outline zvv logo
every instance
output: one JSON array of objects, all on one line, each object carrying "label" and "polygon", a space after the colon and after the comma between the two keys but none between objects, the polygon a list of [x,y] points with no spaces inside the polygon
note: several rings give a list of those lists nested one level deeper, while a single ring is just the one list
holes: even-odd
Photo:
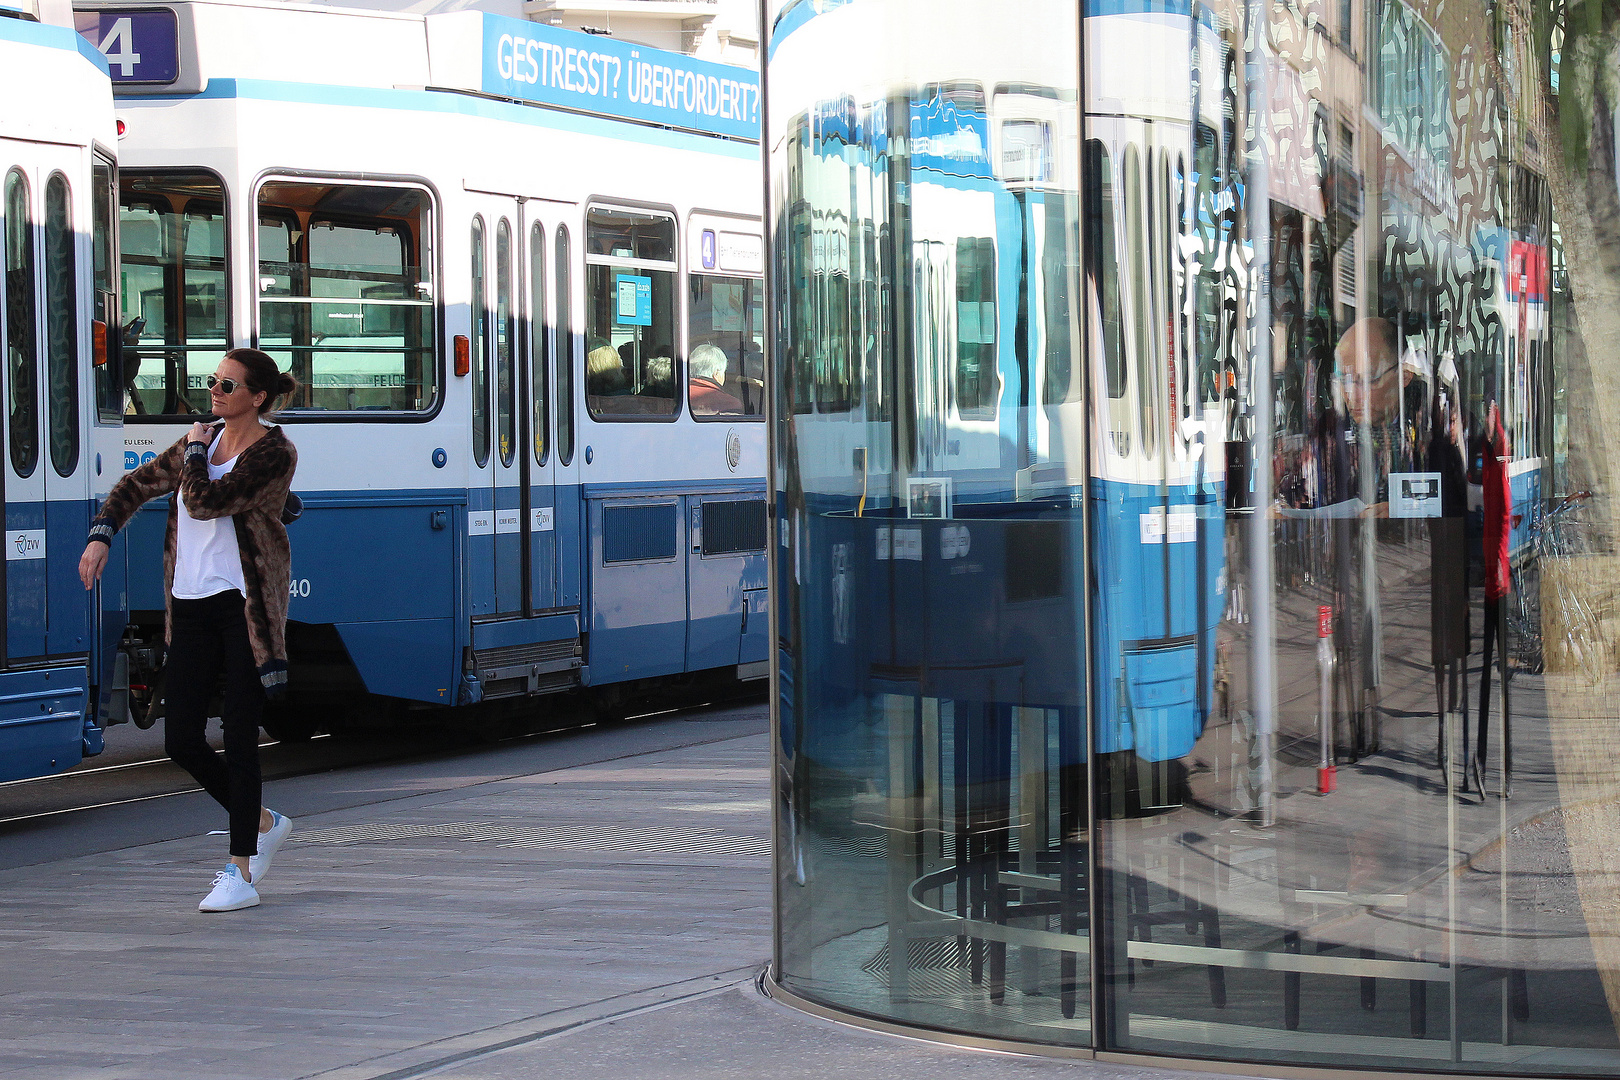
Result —
[{"label": "zvv logo", "polygon": [[6,561],[36,560],[45,558],[45,530],[27,530],[8,533],[6,541]]}]

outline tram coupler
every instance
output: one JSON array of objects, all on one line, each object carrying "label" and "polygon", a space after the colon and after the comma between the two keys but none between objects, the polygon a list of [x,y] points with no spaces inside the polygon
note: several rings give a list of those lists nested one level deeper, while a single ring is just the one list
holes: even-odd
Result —
[{"label": "tram coupler", "polygon": [[1336,660],[1332,644],[1333,622],[1333,608],[1322,604],[1318,609],[1318,633],[1317,662],[1319,678],[1319,701],[1318,722],[1319,760],[1317,772],[1317,795],[1326,796],[1337,788],[1336,765],[1334,761],[1333,735],[1332,690]]}]

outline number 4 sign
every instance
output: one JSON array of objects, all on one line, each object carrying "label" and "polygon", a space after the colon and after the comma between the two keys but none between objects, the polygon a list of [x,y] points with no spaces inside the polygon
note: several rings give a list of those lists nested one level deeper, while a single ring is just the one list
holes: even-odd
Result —
[{"label": "number 4 sign", "polygon": [[165,84],[174,82],[178,76],[178,35],[176,17],[172,10],[123,9],[118,11],[75,12],[77,30],[106,57],[112,79],[117,83]]}]

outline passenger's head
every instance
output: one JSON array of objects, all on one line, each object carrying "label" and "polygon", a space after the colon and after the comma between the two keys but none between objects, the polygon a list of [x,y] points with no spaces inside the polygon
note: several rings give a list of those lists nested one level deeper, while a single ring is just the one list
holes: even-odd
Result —
[{"label": "passenger's head", "polygon": [[648,359],[646,366],[647,381],[650,386],[667,388],[673,386],[673,363],[671,358],[667,356],[653,356]]},{"label": "passenger's head", "polygon": [[600,395],[613,392],[623,388],[626,384],[623,363],[618,352],[610,345],[604,345],[590,351],[586,357],[587,381],[587,389],[589,393]]},{"label": "passenger's head", "polygon": [[724,351],[715,345],[706,343],[696,346],[691,353],[689,363],[692,377],[706,379],[716,383],[723,383],[728,365],[728,360]]},{"label": "passenger's head", "polygon": [[1355,418],[1369,412],[1374,423],[1385,420],[1397,411],[1403,381],[1400,372],[1398,335],[1393,324],[1383,318],[1368,318],[1356,322],[1342,337],[1334,351],[1338,377],[1349,413]]},{"label": "passenger's head", "polygon": [[[278,400],[292,394],[299,385],[294,377],[280,370],[274,359],[265,352],[250,348],[237,348],[227,352],[216,369],[215,375],[218,381],[210,391],[211,411],[225,419],[251,409],[262,415],[272,411]],[[233,387],[233,393],[223,393],[227,382]]]}]

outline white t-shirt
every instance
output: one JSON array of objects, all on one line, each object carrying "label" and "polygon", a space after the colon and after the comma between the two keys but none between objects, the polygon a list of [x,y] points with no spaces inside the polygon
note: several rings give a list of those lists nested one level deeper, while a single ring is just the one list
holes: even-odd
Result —
[{"label": "white t-shirt", "polygon": [[[238,543],[232,515],[202,521],[191,516],[182,494],[177,524],[176,555],[172,595],[180,599],[200,599],[233,589],[246,593]],[[212,462],[212,449],[210,445],[208,465],[209,480],[218,480],[232,470],[239,456],[217,465]]]}]

